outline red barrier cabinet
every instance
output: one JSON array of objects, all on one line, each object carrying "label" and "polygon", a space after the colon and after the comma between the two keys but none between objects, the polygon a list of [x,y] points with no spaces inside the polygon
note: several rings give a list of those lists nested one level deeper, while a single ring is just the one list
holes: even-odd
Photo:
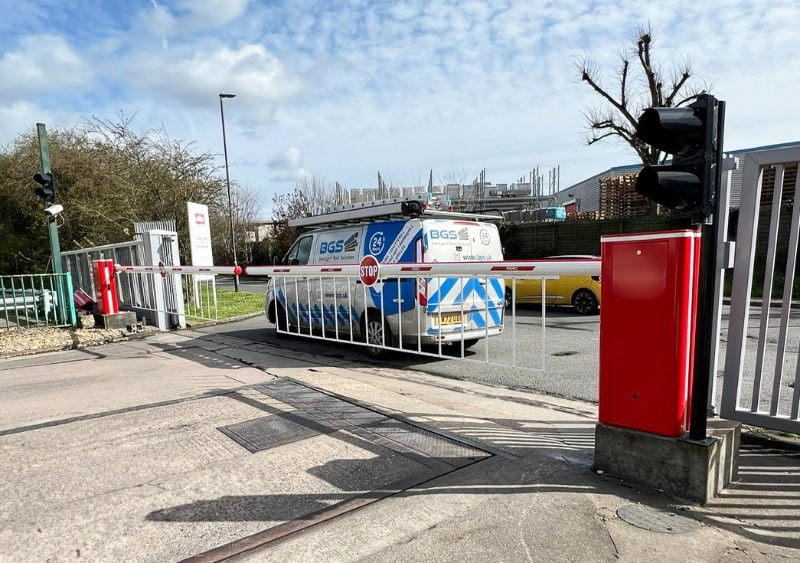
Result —
[{"label": "red barrier cabinet", "polygon": [[671,437],[681,436],[688,428],[689,406],[693,360],[694,325],[697,293],[697,274],[699,266],[700,233],[692,229],[634,234],[602,236],[600,349],[599,398],[599,422],[608,425],[624,427]]},{"label": "red barrier cabinet", "polygon": [[115,272],[113,260],[109,259],[92,260],[95,289],[95,293],[98,311],[100,314],[115,314],[119,313],[119,308],[116,284]]}]

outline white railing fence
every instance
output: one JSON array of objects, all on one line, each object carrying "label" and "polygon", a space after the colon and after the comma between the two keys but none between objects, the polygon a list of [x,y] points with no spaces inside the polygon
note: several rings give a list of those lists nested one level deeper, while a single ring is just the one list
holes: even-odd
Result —
[{"label": "white railing fence", "polygon": [[[355,345],[414,353],[425,356],[476,361],[484,364],[542,371],[546,369],[546,315],[545,300],[547,282],[568,274],[600,276],[600,259],[580,261],[542,261],[400,264],[382,264],[373,297],[379,299],[379,307],[364,309],[364,326],[370,326],[370,315],[382,316],[378,310],[399,315],[393,338],[387,339],[388,330],[380,330],[380,343],[355,336],[360,332],[352,324],[360,321],[354,307],[355,301],[368,302],[368,287],[359,280],[359,264],[346,264],[331,266],[248,266],[245,275],[272,276],[275,292],[297,295],[296,303],[279,309],[275,298],[271,315],[279,334],[294,334],[313,339],[337,341]],[[448,326],[462,326],[462,319],[476,319],[477,327],[455,329],[458,334],[448,342],[443,335],[432,345],[423,343],[425,306],[400,306],[407,300],[417,300],[416,289],[426,284],[438,285],[443,279],[456,280],[461,298],[455,299],[461,310],[447,312],[437,309],[433,313],[434,326],[444,331]],[[520,312],[513,297],[509,307],[505,308],[505,280],[515,294],[518,281],[528,279],[541,279],[542,303],[538,318],[530,315],[530,309]],[[466,294],[476,288],[483,288],[479,306],[467,304]],[[523,342],[518,337],[523,322],[528,336]],[[454,314],[452,325],[448,318]]]}]

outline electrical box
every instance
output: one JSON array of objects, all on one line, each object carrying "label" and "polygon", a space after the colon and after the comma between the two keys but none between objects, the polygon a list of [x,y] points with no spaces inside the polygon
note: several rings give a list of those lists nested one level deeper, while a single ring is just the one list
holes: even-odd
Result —
[{"label": "electrical box", "polygon": [[694,339],[700,247],[700,232],[692,230],[670,231],[601,236],[601,301],[599,383],[599,423],[634,429],[670,437],[678,437],[688,430],[691,386],[694,356]]}]

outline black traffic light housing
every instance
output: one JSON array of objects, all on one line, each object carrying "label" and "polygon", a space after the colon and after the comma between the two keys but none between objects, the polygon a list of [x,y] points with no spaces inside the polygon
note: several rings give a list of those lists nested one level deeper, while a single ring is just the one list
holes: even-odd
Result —
[{"label": "black traffic light housing", "polygon": [[635,190],[645,197],[681,214],[703,219],[712,216],[717,188],[720,180],[724,115],[724,103],[708,94],[700,94],[694,103],[686,107],[656,107],[645,110],[637,122],[636,137],[657,149],[673,156],[670,164],[647,166],[640,172],[636,180]]},{"label": "black traffic light housing", "polygon": [[36,173],[33,178],[39,185],[35,190],[35,194],[44,200],[48,204],[55,202],[55,190],[52,173],[48,172],[46,173]]}]

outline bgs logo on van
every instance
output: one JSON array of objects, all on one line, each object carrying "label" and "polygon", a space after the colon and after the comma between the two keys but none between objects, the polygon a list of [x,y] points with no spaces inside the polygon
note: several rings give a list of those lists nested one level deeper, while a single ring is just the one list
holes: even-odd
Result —
[{"label": "bgs logo on van", "polygon": [[343,239],[331,241],[322,241],[320,244],[320,254],[331,254],[343,252],[352,252],[358,247],[358,233],[356,232],[346,239]]},{"label": "bgs logo on van", "polygon": [[453,230],[430,230],[430,236],[432,240],[458,240],[458,235],[457,231]]},{"label": "bgs logo on van", "polygon": [[463,228],[458,231],[454,230],[438,229],[432,229],[430,232],[430,236],[432,240],[469,240],[469,234],[467,228]]}]

